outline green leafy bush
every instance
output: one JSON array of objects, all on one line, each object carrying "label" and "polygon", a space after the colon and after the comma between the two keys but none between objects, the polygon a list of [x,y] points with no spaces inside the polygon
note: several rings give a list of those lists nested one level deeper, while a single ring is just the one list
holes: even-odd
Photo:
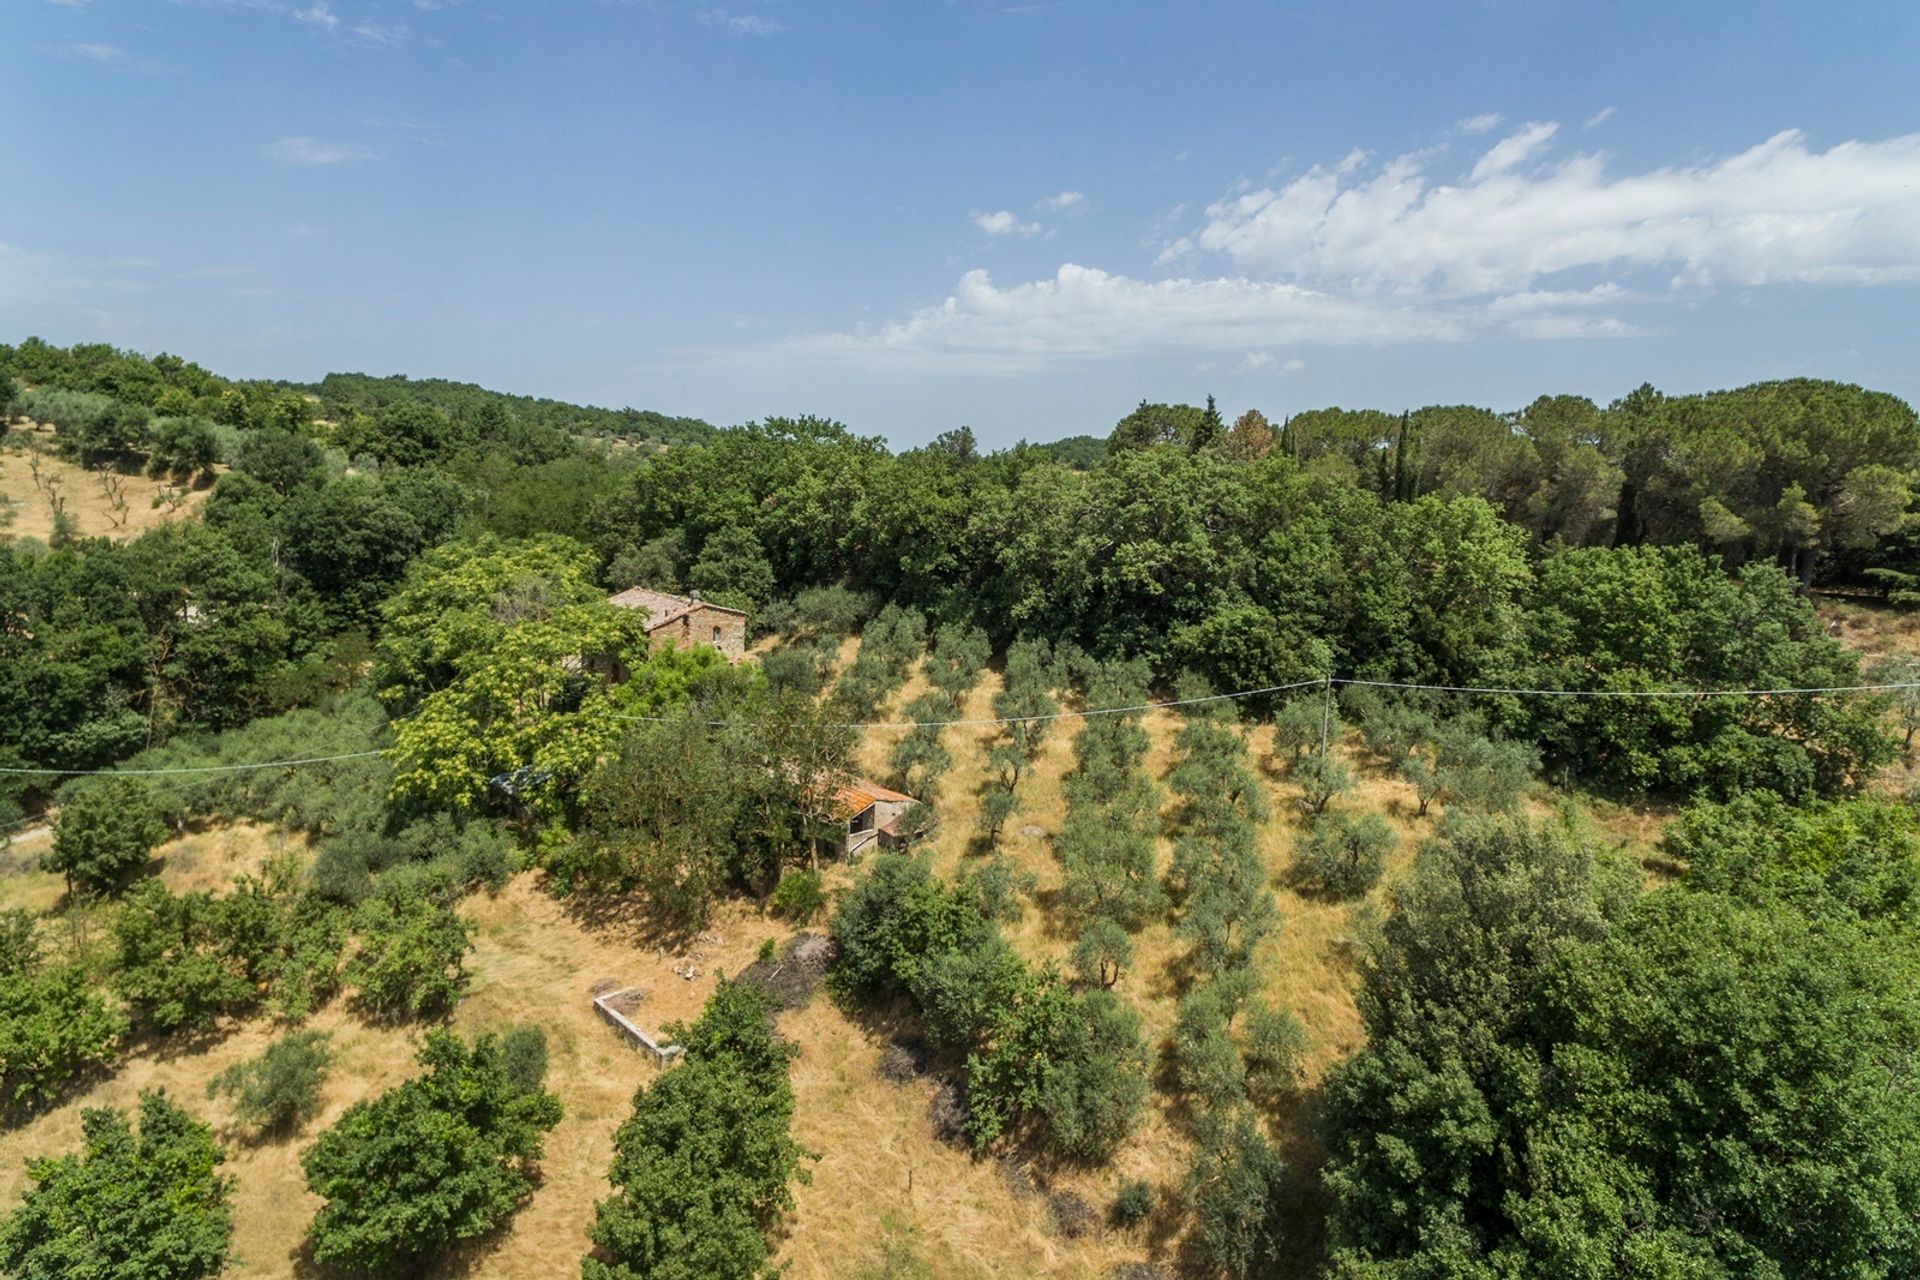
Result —
[{"label": "green leafy bush", "polygon": [[518,1053],[511,1063],[500,1039],[485,1034],[470,1045],[448,1031],[428,1031],[418,1057],[426,1072],[371,1100],[356,1103],[301,1156],[308,1189],[325,1200],[308,1232],[317,1262],[362,1271],[414,1271],[456,1242],[485,1234],[504,1220],[531,1191],[546,1132],[561,1120],[560,1100],[525,1078],[526,1058]]},{"label": "green leafy bush", "polygon": [[795,870],[784,874],[769,898],[769,907],[776,914],[804,924],[811,919],[825,906],[825,896],[820,875],[815,871]]},{"label": "green leafy bush", "polygon": [[290,1033],[273,1042],[257,1058],[234,1064],[215,1076],[208,1086],[209,1097],[224,1094],[233,1100],[236,1113],[243,1122],[263,1132],[292,1131],[318,1113],[321,1086],[333,1061],[330,1035],[315,1030]]},{"label": "green leafy bush", "polygon": [[1379,881],[1387,856],[1397,843],[1397,838],[1380,814],[1369,811],[1355,815],[1339,812],[1321,814],[1315,821],[1310,835],[1295,848],[1293,870],[1297,880],[1338,899],[1362,895]]},{"label": "green leafy bush", "polygon": [[1208,1115],[1201,1126],[1201,1143],[1185,1183],[1196,1222],[1195,1235],[1203,1255],[1223,1272],[1237,1280],[1266,1275],[1280,1262],[1287,1242],[1282,1214],[1286,1204],[1287,1168],[1247,1107],[1239,1104]]},{"label": "green leafy bush", "polygon": [[29,966],[0,975],[0,1108],[8,1111],[42,1105],[89,1072],[113,1063],[119,1039],[126,1030],[126,1019],[94,990],[80,969],[69,965],[42,970]]},{"label": "green leafy bush", "polygon": [[467,981],[463,958],[471,946],[471,925],[454,910],[423,894],[401,888],[366,900],[354,915],[359,945],[344,967],[343,979],[369,1008],[387,1017],[418,1017],[446,1010],[456,1002]]},{"label": "green leafy bush", "polygon": [[214,1172],[224,1158],[207,1128],[158,1092],[141,1094],[137,1133],[124,1112],[104,1109],[83,1113],[84,1146],[80,1153],[28,1161],[31,1183],[19,1207],[0,1224],[0,1272],[24,1280],[79,1280],[82,1276],[136,1280],[198,1280],[221,1271],[231,1238],[230,1181]]},{"label": "green leafy bush", "polygon": [[763,1275],[768,1253],[765,1232],[779,1214],[793,1206],[790,1182],[808,1180],[800,1161],[806,1154],[789,1135],[794,1101],[787,1070],[796,1048],[773,1037],[765,998],[752,986],[722,983],[694,1025],[668,1031],[685,1048],[684,1061],[635,1095],[633,1114],[616,1133],[609,1177],[616,1194],[598,1204],[589,1236],[600,1252],[582,1261],[585,1280],[744,1280]]},{"label": "green leafy bush", "polygon": [[1139,1223],[1151,1214],[1154,1203],[1154,1195],[1152,1185],[1143,1179],[1131,1179],[1122,1183],[1113,1200],[1110,1211],[1112,1219],[1121,1226],[1131,1226]]},{"label": "green leafy bush", "polygon": [[1250,1082],[1268,1095],[1286,1093],[1298,1084],[1302,1074],[1302,1062],[1306,1047],[1306,1034],[1298,1019],[1289,1011],[1255,1003],[1245,1015],[1243,1056],[1246,1063]]},{"label": "green leafy bush", "polygon": [[251,974],[257,957],[246,953],[250,939],[240,927],[245,904],[232,904],[203,891],[176,895],[155,879],[132,890],[113,925],[117,951],[113,984],[143,1024],[162,1032],[210,1027],[220,1016],[250,1008],[261,995]]},{"label": "green leafy bush", "polygon": [[166,838],[167,830],[159,805],[147,785],[133,779],[111,778],[104,781],[71,788],[64,794],[51,850],[42,858],[43,869],[64,874],[71,892],[74,888],[103,894],[119,887],[144,868],[154,848]]}]

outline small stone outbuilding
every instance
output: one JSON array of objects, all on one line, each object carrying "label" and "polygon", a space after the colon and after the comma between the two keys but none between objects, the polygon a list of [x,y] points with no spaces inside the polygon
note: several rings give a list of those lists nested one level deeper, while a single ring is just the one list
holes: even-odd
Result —
[{"label": "small stone outbuilding", "polygon": [[834,815],[846,824],[844,855],[854,857],[873,846],[894,847],[898,838],[897,820],[913,802],[913,798],[863,778],[856,778],[835,794]]},{"label": "small stone outbuilding", "polygon": [[711,645],[731,662],[739,663],[746,653],[745,630],[747,615],[742,611],[702,600],[697,593],[685,596],[635,587],[610,597],[607,602],[617,607],[645,610],[648,615],[644,627],[652,647],[690,648],[699,645]]}]

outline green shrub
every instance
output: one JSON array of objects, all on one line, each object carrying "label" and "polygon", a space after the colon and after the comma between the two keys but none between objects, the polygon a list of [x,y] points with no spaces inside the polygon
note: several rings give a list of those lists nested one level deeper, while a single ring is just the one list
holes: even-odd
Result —
[{"label": "green shrub", "polygon": [[511,1065],[504,1044],[493,1036],[482,1036],[470,1046],[448,1031],[428,1031],[418,1057],[427,1072],[350,1109],[301,1156],[308,1188],[326,1201],[309,1227],[314,1257],[319,1263],[360,1271],[418,1273],[424,1263],[443,1253],[451,1244],[491,1232],[531,1192],[545,1134],[561,1120],[561,1102],[525,1077],[527,1061],[522,1050]]},{"label": "green shrub", "polygon": [[538,1087],[546,1078],[549,1062],[545,1033],[537,1026],[521,1026],[508,1031],[501,1039],[501,1055],[502,1069],[510,1087],[528,1092]]},{"label": "green shrub", "polygon": [[1210,1109],[1232,1105],[1245,1098],[1248,1072],[1229,1034],[1225,1009],[1218,983],[1208,983],[1180,999],[1168,1046],[1177,1087]]},{"label": "green shrub", "polygon": [[1195,1238],[1204,1257],[1234,1280],[1268,1275],[1280,1260],[1283,1245],[1286,1166],[1246,1106],[1235,1106],[1208,1116],[1202,1126],[1201,1145],[1185,1181],[1195,1220]]},{"label": "green shrub", "polygon": [[1146,1100],[1148,1060],[1140,1035],[1141,1017],[1104,989],[1073,994],[1049,972],[1035,982],[1028,997],[1001,1003],[987,1034],[988,1048],[968,1058],[968,1130],[982,1147],[1013,1127],[1030,1123],[1051,1150],[1073,1161],[1103,1161],[1133,1127]]},{"label": "green shrub", "polygon": [[786,691],[810,698],[815,697],[825,686],[830,649],[810,642],[783,644],[765,655],[761,664],[762,673],[769,687],[777,691]]},{"label": "green shrub", "polygon": [[668,1030],[685,1048],[684,1062],[635,1094],[633,1114],[616,1133],[609,1177],[616,1194],[598,1204],[589,1234],[598,1251],[581,1265],[586,1280],[746,1280],[763,1275],[768,1252],[765,1233],[775,1217],[792,1206],[791,1182],[809,1177],[799,1163],[806,1154],[790,1137],[793,1097],[787,1070],[796,1048],[773,1036],[765,998],[752,986],[722,983],[693,1026]]},{"label": "green shrub", "polygon": [[240,1012],[257,1002],[261,994],[251,974],[253,957],[246,954],[250,931],[244,927],[245,904],[231,904],[202,891],[174,896],[161,882],[152,879],[132,890],[114,923],[117,952],[113,984],[143,1024],[161,1032],[209,1028],[222,1015]]},{"label": "green shrub", "polygon": [[36,918],[32,913],[17,909],[0,910],[0,978],[25,974],[34,968],[40,954]]},{"label": "green shrub", "polygon": [[1286,1093],[1299,1083],[1306,1044],[1305,1031],[1290,1011],[1256,1003],[1248,1011],[1245,1018],[1243,1055],[1250,1081],[1267,1094]]},{"label": "green shrub", "polygon": [[291,1033],[271,1043],[259,1057],[232,1065],[213,1078],[207,1089],[209,1097],[224,1094],[233,1100],[236,1114],[245,1123],[263,1132],[291,1131],[312,1118],[319,1110],[320,1090],[333,1059],[329,1034],[311,1030]]},{"label": "green shrub", "polygon": [[207,1128],[157,1092],[141,1094],[137,1133],[124,1112],[107,1108],[83,1113],[84,1147],[78,1154],[28,1161],[31,1183],[19,1207],[0,1224],[0,1273],[23,1280],[78,1280],[82,1277],[123,1280],[196,1280],[219,1273],[225,1262],[232,1230],[229,1203],[231,1181],[214,1172],[224,1158]]},{"label": "green shrub", "polygon": [[154,848],[166,838],[167,828],[153,793],[145,784],[132,779],[110,778],[100,782],[71,788],[64,792],[51,850],[42,858],[43,869],[64,874],[70,892],[76,889],[104,894],[119,887],[144,868]]},{"label": "green shrub", "polygon": [[359,946],[345,966],[343,978],[371,1010],[388,1017],[419,1017],[449,1009],[465,987],[464,955],[471,947],[469,923],[454,910],[414,891],[395,891],[366,900],[355,914]]},{"label": "green shrub", "polygon": [[996,854],[962,874],[956,887],[985,919],[1002,924],[1017,923],[1024,915],[1027,899],[1037,887],[1037,876],[1021,869],[1002,855]]},{"label": "green shrub", "polygon": [[1154,1196],[1151,1184],[1141,1179],[1133,1179],[1122,1183],[1115,1196],[1110,1209],[1112,1220],[1121,1226],[1132,1226],[1144,1220],[1153,1210]]},{"label": "green shrub", "polygon": [[1071,960],[1075,973],[1083,983],[1111,988],[1132,960],[1131,942],[1124,928],[1111,918],[1100,916],[1088,922],[1071,953]]},{"label": "green shrub", "polygon": [[1325,812],[1332,801],[1352,789],[1353,781],[1351,771],[1347,764],[1337,756],[1330,753],[1326,755],[1312,754],[1300,760],[1293,766],[1292,777],[1302,790],[1301,804],[1309,814],[1317,816]]},{"label": "green shrub", "polygon": [[1347,898],[1362,895],[1379,881],[1387,855],[1397,843],[1397,837],[1381,816],[1371,811],[1355,815],[1331,812],[1318,817],[1308,838],[1296,848],[1293,868],[1296,879],[1334,897]]},{"label": "green shrub", "polygon": [[820,875],[812,871],[796,870],[784,874],[769,898],[769,907],[775,914],[803,923],[811,920],[825,905],[825,896]]},{"label": "green shrub", "polygon": [[837,993],[847,998],[863,1001],[906,991],[928,957],[941,952],[972,949],[992,929],[971,900],[939,883],[925,859],[885,851],[871,860],[870,869],[841,900],[829,927],[839,955],[829,980]]},{"label": "green shrub", "polygon": [[109,1065],[116,1055],[118,1040],[126,1029],[126,1019],[99,996],[78,967],[64,966],[39,972],[30,967],[0,975],[0,1109],[11,1110],[42,1105],[89,1071]]},{"label": "green shrub", "polygon": [[874,613],[873,597],[839,585],[830,585],[801,591],[794,599],[794,620],[797,625],[825,635],[836,637],[852,633]]}]

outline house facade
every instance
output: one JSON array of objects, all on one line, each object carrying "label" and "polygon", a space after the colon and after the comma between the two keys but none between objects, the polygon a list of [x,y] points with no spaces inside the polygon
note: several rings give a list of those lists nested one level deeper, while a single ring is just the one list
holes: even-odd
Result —
[{"label": "house facade", "polygon": [[711,645],[731,662],[739,663],[746,654],[745,628],[747,616],[744,612],[702,600],[697,593],[685,596],[635,587],[610,597],[607,602],[617,607],[645,610],[648,614],[644,629],[653,648],[671,647],[685,649],[700,645]]}]

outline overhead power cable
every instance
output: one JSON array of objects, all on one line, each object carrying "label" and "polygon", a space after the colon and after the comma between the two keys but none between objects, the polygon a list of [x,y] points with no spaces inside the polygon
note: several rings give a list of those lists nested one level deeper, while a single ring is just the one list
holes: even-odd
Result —
[{"label": "overhead power cable", "polygon": [[20,768],[11,767],[0,768],[0,774],[71,777],[108,775],[129,776],[159,776],[250,771],[336,762],[385,755],[384,750],[370,750],[338,755],[287,759],[248,763],[218,765],[123,769],[119,768],[87,769]]},{"label": "overhead power cable", "polygon": [[[1587,690],[1436,685],[1339,677],[1320,678],[1218,694],[1113,707],[1069,710],[1035,716],[963,718],[922,721],[835,722],[827,727],[866,730],[1005,725],[1133,714],[1250,698],[1306,688],[1346,685],[1409,691],[1491,696],[1613,698],[1709,698],[1743,696],[1810,696],[1855,694],[1920,689],[1920,681],[1857,685],[1736,689]],[[152,768],[67,769],[0,766],[0,775],[51,777],[113,776],[176,776],[243,772],[341,762],[385,755],[383,748],[344,754],[230,764]],[[681,717],[617,715],[613,719],[641,723],[685,723]],[[728,727],[739,722],[717,719],[692,722],[705,727]]]},{"label": "overhead power cable", "polygon": [[1577,689],[1537,689],[1436,685],[1368,680],[1353,678],[1333,678],[1330,683],[1406,690],[1470,694],[1557,697],[1644,698],[1700,698],[1746,696],[1774,696],[1860,693],[1920,688],[1920,682],[1908,682],[1865,685],[1744,689],[1581,690]]},{"label": "overhead power cable", "polygon": [[[1920,682],[1790,688],[1738,689],[1618,690],[1533,689],[1437,685],[1337,677],[1322,677],[1285,684],[1185,699],[1148,702],[1126,706],[1064,711],[1037,716],[968,718],[918,721],[833,722],[825,727],[852,729],[901,729],[1018,724],[1136,713],[1223,701],[1239,700],[1298,689],[1351,685],[1412,691],[1484,695],[1620,698],[1680,698],[1852,694],[1920,688]],[[615,719],[644,723],[685,723],[681,717],[620,715]],[[705,727],[726,727],[738,721],[706,720],[693,722]]]}]

